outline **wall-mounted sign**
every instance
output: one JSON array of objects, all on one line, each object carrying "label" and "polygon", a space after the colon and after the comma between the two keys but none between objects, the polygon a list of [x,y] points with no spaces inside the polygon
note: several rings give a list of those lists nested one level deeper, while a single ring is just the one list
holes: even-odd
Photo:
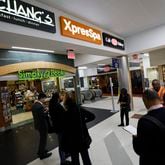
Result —
[{"label": "wall-mounted sign", "polygon": [[103,45],[106,46],[117,49],[121,50],[125,50],[124,40],[118,38],[103,32],[102,34],[103,38]]},{"label": "wall-mounted sign", "polygon": [[119,68],[119,59],[115,58],[112,58],[112,67],[115,68]]},{"label": "wall-mounted sign", "polygon": [[97,68],[97,73],[104,73],[116,71],[117,70],[110,65],[98,65]]},{"label": "wall-mounted sign", "polygon": [[0,0],[0,21],[2,21],[15,24],[40,30],[48,32],[55,33],[56,31],[55,22],[55,18],[54,13],[51,12],[44,9],[42,9],[33,5],[23,2],[19,0]]},{"label": "wall-mounted sign", "polygon": [[53,77],[61,77],[65,75],[65,72],[62,70],[52,70],[54,69],[46,70],[40,70],[36,69],[38,70],[28,71],[19,71],[18,74],[18,79],[21,80],[32,80],[41,79],[45,79]]},{"label": "wall-mounted sign", "polygon": [[81,40],[97,44],[102,44],[101,33],[102,32],[98,30],[91,27],[87,26],[83,24],[70,19],[62,16],[60,18],[61,29],[61,33],[64,37],[65,36]]}]

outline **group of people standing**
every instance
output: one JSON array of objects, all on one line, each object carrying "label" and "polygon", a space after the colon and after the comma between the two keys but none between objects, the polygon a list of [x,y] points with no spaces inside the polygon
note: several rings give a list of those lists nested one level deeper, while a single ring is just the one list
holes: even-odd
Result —
[{"label": "group of people standing", "polygon": [[[54,132],[58,135],[59,148],[59,152],[60,160],[61,165],[68,165],[66,164],[79,165],[80,163],[79,158],[79,154],[81,154],[82,160],[84,165],[91,165],[91,161],[89,155],[88,150],[92,141],[87,128],[86,123],[94,120],[95,116],[94,114],[82,108],[76,104],[76,99],[74,91],[69,93],[65,92],[60,93],[56,92],[57,93],[53,93],[52,97],[49,103],[49,112],[52,122]],[[46,151],[46,142],[48,131],[48,127],[46,119],[47,114],[47,110],[45,110],[43,103],[44,100],[40,98],[43,98],[44,94],[39,94],[38,99],[34,104],[32,108],[32,112],[33,114],[35,127],[38,131],[40,135],[40,140],[38,154],[41,160],[48,157],[52,155]],[[71,162],[66,160],[67,156],[71,156]]]},{"label": "group of people standing", "polygon": [[[45,93],[40,93],[37,101],[33,104],[32,109],[34,120],[34,127],[38,130],[40,137],[39,147],[38,151],[38,155],[40,159],[44,159],[48,157],[52,154],[46,150],[46,144],[48,132],[47,114],[49,108],[49,113],[52,121],[53,127],[53,131],[58,135],[60,161],[61,165],[65,165],[69,164],[76,165],[80,165],[79,154],[81,154],[82,160],[84,165],[91,165],[91,162],[88,151],[92,140],[88,132],[86,124],[88,122],[94,120],[95,116],[94,114],[82,108],[76,104],[76,98],[74,92],[66,93],[68,92],[63,92],[59,93],[53,93],[52,97],[49,103],[49,107],[45,108],[44,101],[46,97]],[[142,97],[144,104],[148,110],[147,114],[140,118],[138,122],[137,131],[137,135],[133,137],[133,147],[135,151],[140,157],[140,165],[164,165],[165,163],[164,150],[165,144],[164,140],[165,136],[165,107],[164,109],[165,101],[165,88],[161,86],[159,80],[153,80],[152,83],[153,88],[145,90]],[[121,90],[118,102],[121,108],[120,112],[121,122],[119,126],[124,126],[124,115],[126,120],[126,125],[129,125],[129,112],[131,109],[130,105],[131,101],[130,96],[125,88],[121,89]],[[69,155],[71,158],[71,162],[66,159]]]},{"label": "group of people standing", "polygon": [[[120,91],[120,95],[119,98],[118,103],[120,103],[120,115],[121,123],[117,126],[126,126],[124,125],[128,126],[129,124],[129,113],[131,110],[131,99],[129,93],[128,93],[126,88],[122,88]],[[165,106],[165,87],[163,86],[161,86],[160,81],[156,79],[155,78],[152,82],[152,86],[151,90],[154,90],[157,94],[159,98],[162,105]],[[124,116],[125,118],[126,124],[124,124]]]}]

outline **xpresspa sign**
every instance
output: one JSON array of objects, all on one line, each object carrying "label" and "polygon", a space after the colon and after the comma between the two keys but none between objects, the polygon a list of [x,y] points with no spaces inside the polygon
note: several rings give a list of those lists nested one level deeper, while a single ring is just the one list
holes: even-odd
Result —
[{"label": "xpresspa sign", "polygon": [[78,22],[62,16],[60,18],[61,29],[61,33],[64,37],[65,36],[81,40],[97,44],[102,44],[101,31],[89,26],[83,24]]},{"label": "xpresspa sign", "polygon": [[32,80],[41,79],[45,79],[53,77],[61,77],[65,75],[65,72],[62,70],[52,70],[54,69],[46,70],[40,70],[36,69],[38,70],[28,71],[18,71],[18,79],[21,80]]},{"label": "xpresspa sign", "polygon": [[56,31],[55,22],[55,18],[54,13],[51,12],[44,9],[42,9],[33,5],[23,2],[19,0],[0,0],[0,21],[2,21],[23,26],[32,28],[48,32],[55,33]]}]

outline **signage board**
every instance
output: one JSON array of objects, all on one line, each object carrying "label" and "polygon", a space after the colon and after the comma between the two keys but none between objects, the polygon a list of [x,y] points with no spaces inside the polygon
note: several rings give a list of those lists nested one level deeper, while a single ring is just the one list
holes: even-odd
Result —
[{"label": "signage board", "polygon": [[2,21],[14,24],[23,26],[40,30],[52,33],[54,33],[56,32],[55,19],[54,13],[40,8],[25,2],[18,0],[0,0],[0,21]]},{"label": "signage board", "polygon": [[98,75],[100,73],[104,73],[116,71],[117,70],[110,65],[98,65],[97,70]]},{"label": "signage board", "polygon": [[69,50],[68,49],[67,54],[68,59],[75,59],[75,54],[73,50]]},{"label": "signage board", "polygon": [[119,59],[115,58],[112,58],[112,67],[115,68],[119,68]]},{"label": "signage board", "polygon": [[28,71],[19,71],[18,74],[18,79],[21,80],[32,80],[41,79],[45,79],[53,77],[61,77],[65,75],[65,72],[62,70],[52,70],[54,69],[46,70],[40,70],[36,69],[38,70]]},{"label": "signage board", "polygon": [[120,39],[109,34],[103,32],[102,34],[103,38],[103,45],[109,47],[121,50],[125,50],[124,40]]},{"label": "signage board", "polygon": [[100,45],[102,44],[101,31],[91,27],[78,22],[62,16],[60,17],[61,33],[62,35],[68,37],[81,40],[96,44]]}]

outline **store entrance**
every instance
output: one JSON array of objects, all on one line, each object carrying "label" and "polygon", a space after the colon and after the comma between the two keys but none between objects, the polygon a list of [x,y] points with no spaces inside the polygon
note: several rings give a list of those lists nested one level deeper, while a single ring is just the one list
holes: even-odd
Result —
[{"label": "store entrance", "polygon": [[4,103],[7,103],[2,107],[4,112],[6,112],[5,117],[6,115],[5,120],[12,120],[11,125],[12,127],[16,127],[20,125],[25,124],[32,122],[32,113],[31,111],[32,105],[37,98],[40,92],[44,92],[47,96],[49,98],[51,98],[52,93],[60,89],[60,78],[49,78],[51,79],[37,80],[33,80],[29,81],[29,80],[22,81],[16,80],[4,81],[0,81],[0,84],[3,84],[1,88],[1,98]]}]

